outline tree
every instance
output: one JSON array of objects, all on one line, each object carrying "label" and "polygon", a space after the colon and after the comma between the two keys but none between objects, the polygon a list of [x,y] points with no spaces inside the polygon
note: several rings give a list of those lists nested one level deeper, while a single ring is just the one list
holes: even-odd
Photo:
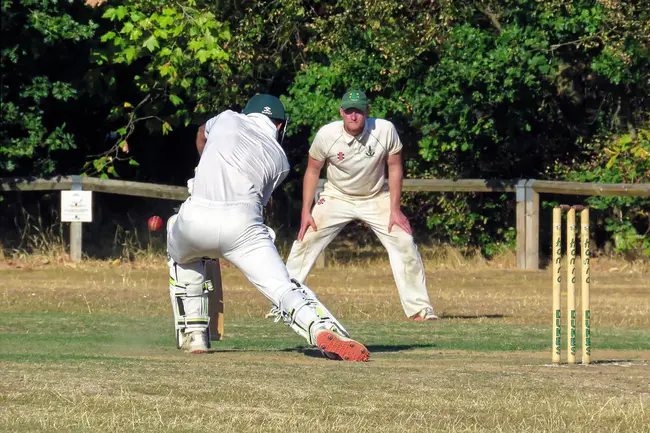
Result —
[{"label": "tree", "polygon": [[[373,114],[393,119],[406,142],[410,177],[547,178],[560,175],[552,170],[559,164],[576,164],[594,158],[587,145],[594,137],[620,132],[622,127],[632,130],[647,114],[650,90],[646,72],[650,69],[648,50],[648,11],[640,3],[587,0],[537,2],[533,0],[440,2],[354,2],[344,0],[324,3],[324,12],[315,19],[306,49],[310,56],[289,89],[297,126],[314,134],[318,127],[336,116],[336,98],[347,86],[366,88],[374,99]],[[419,200],[413,208],[437,234],[459,245],[480,245],[486,253],[495,241],[511,239],[508,212],[512,211],[499,196],[447,195],[430,200]],[[408,149],[411,142],[417,142],[417,148]]]},{"label": "tree", "polygon": [[58,156],[78,146],[74,133],[79,127],[73,124],[80,120],[71,106],[80,98],[79,86],[88,65],[87,54],[97,27],[86,7],[75,2],[62,2],[27,0],[19,2],[2,0],[0,77],[2,98],[0,105],[0,173],[7,175],[48,175],[65,168],[65,160]]}]

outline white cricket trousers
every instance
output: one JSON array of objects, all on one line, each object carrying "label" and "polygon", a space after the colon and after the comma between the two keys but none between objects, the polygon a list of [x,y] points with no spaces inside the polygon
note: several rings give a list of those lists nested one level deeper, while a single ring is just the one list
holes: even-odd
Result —
[{"label": "white cricket trousers", "polygon": [[[276,305],[285,291],[292,286],[287,270],[262,219],[262,210],[259,204],[242,202],[238,203],[216,202],[190,197],[182,205],[176,220],[169,229],[167,242],[168,252],[177,267],[181,269],[182,283],[200,287],[205,279],[202,259],[223,257],[237,267],[255,287]],[[186,312],[188,316],[200,314],[192,308]]]},{"label": "white cricket trousers", "polygon": [[290,276],[301,283],[305,281],[318,256],[346,225],[353,220],[360,220],[372,229],[388,252],[389,259],[403,309],[407,317],[412,317],[423,309],[431,306],[426,286],[424,267],[420,255],[411,235],[410,235],[394,224],[389,234],[388,229],[390,213],[390,193],[385,191],[370,199],[358,199],[348,198],[336,192],[326,190],[321,195],[311,211],[318,231],[309,228],[302,241],[294,241],[286,265]]}]

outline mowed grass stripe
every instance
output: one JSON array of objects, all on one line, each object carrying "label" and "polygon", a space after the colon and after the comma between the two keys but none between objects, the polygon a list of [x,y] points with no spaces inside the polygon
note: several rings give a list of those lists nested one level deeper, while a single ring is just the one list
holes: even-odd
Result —
[{"label": "mowed grass stripe", "polygon": [[[0,358],[31,354],[48,358],[70,356],[71,360],[79,356],[111,356],[118,354],[138,356],[163,355],[176,352],[171,318],[156,317],[142,318],[119,316],[49,313],[5,313],[0,316]],[[491,319],[477,323],[453,319],[422,323],[400,322],[352,321],[346,324],[354,336],[366,344],[374,357],[389,356],[397,352],[403,355],[412,352],[418,356],[437,351],[522,351],[533,352],[549,350],[550,327],[500,324],[498,319]],[[303,352],[308,349],[307,344],[283,324],[260,318],[228,320],[225,340],[214,342],[214,351],[238,350],[254,352],[258,351]],[[608,328],[593,330],[593,357],[598,360],[598,350],[650,350],[650,329]]]}]

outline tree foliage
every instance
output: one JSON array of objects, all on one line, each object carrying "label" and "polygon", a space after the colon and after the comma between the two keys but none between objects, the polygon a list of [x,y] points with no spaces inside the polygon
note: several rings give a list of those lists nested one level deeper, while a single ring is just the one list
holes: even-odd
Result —
[{"label": "tree foliage", "polygon": [[84,6],[67,2],[26,0],[18,2],[7,0],[2,0],[1,12],[0,73],[2,99],[0,103],[0,172],[18,175],[49,175],[55,173],[64,154],[78,145],[70,125],[75,122],[74,112],[66,108],[79,99],[78,80],[83,73],[79,71],[77,56],[86,57],[89,44],[98,26],[90,18]]},{"label": "tree foliage", "polygon": [[[188,174],[183,167],[195,164],[191,143],[196,127],[212,114],[227,108],[238,108],[257,91],[281,94],[292,119],[286,148],[296,171],[280,196],[282,209],[300,199],[300,175],[309,141],[321,125],[337,118],[338,97],[349,87],[364,88],[372,99],[372,115],[393,120],[405,145],[405,162],[409,178],[527,178],[613,182],[647,182],[647,135],[650,106],[650,11],[645,1],[583,0],[430,1],[353,0],[270,0],[92,1],[94,8],[72,1],[2,1],[2,118],[0,122],[0,172],[39,175],[69,171],[177,182]],[[446,194],[404,198],[416,225],[427,227],[433,238],[493,253],[514,242],[512,198],[500,195]],[[619,251],[644,248],[648,229],[647,200],[590,198],[605,222],[601,227],[616,238]]]},{"label": "tree foliage", "polygon": [[[348,86],[369,89],[374,101],[373,114],[395,120],[407,144],[418,145],[410,148],[409,175],[413,177],[512,178],[548,178],[556,164],[586,164],[599,158],[588,146],[597,137],[613,137],[628,131],[634,131],[647,114],[649,89],[648,12],[639,2],[601,2],[589,0],[539,2],[520,0],[503,2],[419,2],[401,3],[385,1],[360,3],[340,1],[329,5],[313,25],[316,35],[306,47],[314,59],[300,70],[289,90],[297,124],[314,132],[319,125],[336,117],[336,97]],[[487,240],[509,242],[511,232],[503,229],[505,204],[500,196],[479,199],[470,195],[446,195],[412,209],[427,218],[428,226],[448,240],[462,245],[475,244],[494,250]]]},{"label": "tree foliage", "polygon": [[[650,124],[646,123],[637,129],[634,134],[626,133],[614,140],[610,137],[603,139],[594,139],[590,145],[593,156],[583,163],[578,165],[564,164],[556,169],[568,180],[584,182],[625,183],[650,183]],[[589,197],[586,202],[593,208],[598,210],[600,214],[614,250],[631,256],[640,255],[650,256],[650,198],[620,197]]]}]

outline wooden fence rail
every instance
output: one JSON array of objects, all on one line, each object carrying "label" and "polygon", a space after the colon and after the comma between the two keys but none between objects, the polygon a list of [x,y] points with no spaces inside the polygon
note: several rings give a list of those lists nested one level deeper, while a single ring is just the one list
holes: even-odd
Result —
[{"label": "wooden fence rail", "polygon": [[[546,181],[530,179],[502,180],[462,179],[457,180],[437,179],[404,179],[403,190],[413,192],[462,192],[473,193],[496,192],[514,193],[516,198],[517,264],[520,269],[535,270],[539,269],[539,193],[546,193],[564,195],[605,196],[629,196],[650,197],[650,184],[610,184]],[[107,193],[183,201],[189,196],[185,187],[77,176],[60,176],[49,179],[23,178],[0,178],[0,192],[19,191],[49,191],[79,189]],[[320,180],[317,195],[322,191],[325,180]],[[71,234],[74,225],[79,223],[71,223]],[[323,256],[319,262],[324,265]],[[80,226],[75,230],[80,233]]]},{"label": "wooden fence rail", "polygon": [[17,191],[46,191],[71,190],[73,183],[79,183],[83,190],[99,192],[142,197],[166,199],[184,201],[188,196],[187,187],[173,186],[141,182],[126,181],[111,179],[105,179],[82,176],[61,176],[48,179],[16,178],[0,178],[0,192]]}]

